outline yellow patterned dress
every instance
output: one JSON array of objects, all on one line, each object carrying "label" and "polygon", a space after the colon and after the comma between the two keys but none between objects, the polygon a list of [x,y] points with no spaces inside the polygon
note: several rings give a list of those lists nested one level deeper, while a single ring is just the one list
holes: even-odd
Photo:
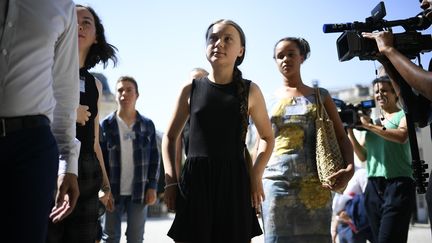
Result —
[{"label": "yellow patterned dress", "polygon": [[[275,147],[271,158],[265,170],[263,177],[263,183],[266,197],[263,206],[263,218],[266,243],[296,242],[319,243],[331,242],[330,230],[331,214],[331,192],[321,187],[317,173],[315,155],[315,145],[316,137],[315,126],[316,110],[315,93],[307,96],[277,99],[270,100],[270,116],[275,139]],[[320,89],[323,99],[330,94],[324,89]]]}]

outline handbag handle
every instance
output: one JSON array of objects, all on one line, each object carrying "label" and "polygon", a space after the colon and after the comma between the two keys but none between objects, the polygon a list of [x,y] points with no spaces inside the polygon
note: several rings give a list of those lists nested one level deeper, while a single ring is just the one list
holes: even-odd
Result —
[{"label": "handbag handle", "polygon": [[322,119],[324,115],[324,106],[321,99],[319,87],[316,87],[315,90],[316,97],[317,111],[317,117],[318,119]]}]

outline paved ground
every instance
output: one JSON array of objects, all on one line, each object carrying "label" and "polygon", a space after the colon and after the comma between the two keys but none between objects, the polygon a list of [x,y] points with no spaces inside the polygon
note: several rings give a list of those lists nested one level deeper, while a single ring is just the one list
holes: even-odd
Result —
[{"label": "paved ground", "polygon": [[[168,215],[168,216],[157,218],[153,217],[149,218],[146,224],[145,229],[145,238],[144,242],[149,243],[174,243],[166,234],[171,224],[174,215]],[[410,228],[408,239],[408,243],[423,243],[432,242],[431,233],[430,229],[429,224],[413,224]],[[252,243],[265,243],[262,236],[253,239]],[[124,235],[120,243],[127,243]],[[123,232],[124,232],[126,224],[124,222],[122,225]]]}]

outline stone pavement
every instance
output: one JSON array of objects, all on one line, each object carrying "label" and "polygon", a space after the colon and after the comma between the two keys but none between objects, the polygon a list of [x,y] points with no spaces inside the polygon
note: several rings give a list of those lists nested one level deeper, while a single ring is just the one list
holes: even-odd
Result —
[{"label": "stone pavement", "polygon": [[[146,223],[145,229],[144,242],[147,243],[173,243],[173,241],[166,235],[173,219],[173,214],[169,214],[168,216],[156,217],[150,217]],[[429,224],[415,224],[410,226],[410,229],[408,237],[408,243],[423,243],[432,242],[431,233],[430,229]],[[264,243],[263,236],[253,238],[252,243]],[[123,236],[121,242],[122,243],[127,243],[124,234],[126,224],[124,221],[122,225]]]}]

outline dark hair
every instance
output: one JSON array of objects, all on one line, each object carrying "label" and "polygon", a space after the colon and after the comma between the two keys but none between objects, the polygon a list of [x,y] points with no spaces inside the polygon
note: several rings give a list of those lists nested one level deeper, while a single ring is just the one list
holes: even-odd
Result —
[{"label": "dark hair", "polygon": [[388,75],[382,75],[384,76],[379,76],[381,77],[376,78],[372,81],[372,85],[375,85],[377,83],[387,83],[391,84],[391,81]]},{"label": "dark hair", "polygon": [[227,19],[221,19],[214,22],[207,28],[206,35],[206,39],[207,41],[214,25],[218,24],[222,24],[229,25],[233,26],[239,33],[242,48],[244,48],[243,55],[237,58],[235,62],[233,73],[233,82],[235,82],[237,89],[237,93],[240,100],[240,110],[241,122],[240,127],[242,143],[245,144],[247,130],[249,118],[248,120],[248,94],[245,83],[242,76],[242,73],[238,67],[242,62],[243,62],[246,50],[246,40],[245,35],[242,29],[238,24],[231,20]]},{"label": "dark hair", "polygon": [[392,92],[396,93],[395,92],[395,91],[391,83],[391,81],[388,75],[386,75],[376,78],[372,81],[372,85],[374,85],[378,83],[386,83],[390,85]]},{"label": "dark hair", "polygon": [[129,76],[122,76],[117,80],[116,84],[117,84],[124,81],[131,82],[135,87],[137,95],[138,93],[139,95],[138,89],[138,85],[136,81],[133,77]]},{"label": "dark hair", "polygon": [[[276,47],[280,42],[287,41],[291,41],[296,43],[300,51],[300,54],[303,55],[305,61],[310,56],[310,52],[311,52],[309,43],[303,38],[299,37],[286,37],[281,39],[275,44],[274,49],[274,53],[276,49]],[[273,53],[273,58],[275,58],[275,56]]]},{"label": "dark hair", "polygon": [[384,83],[388,84],[392,92],[396,94],[396,101],[398,101],[398,97],[399,98],[396,93],[395,89],[394,89],[390,79],[388,75],[383,75],[383,76],[376,78],[372,81],[372,84],[374,88],[375,84],[380,83]]},{"label": "dark hair", "polygon": [[117,63],[116,51],[119,50],[114,46],[110,44],[106,41],[104,28],[99,17],[94,10],[94,9],[89,6],[79,5],[81,4],[76,4],[76,7],[81,7],[86,9],[93,15],[95,23],[96,31],[96,37],[97,43],[95,43],[91,46],[88,54],[85,61],[84,66],[87,70],[93,67],[97,64],[102,61],[104,69],[108,64],[109,59],[113,60],[112,61],[115,67]]}]

